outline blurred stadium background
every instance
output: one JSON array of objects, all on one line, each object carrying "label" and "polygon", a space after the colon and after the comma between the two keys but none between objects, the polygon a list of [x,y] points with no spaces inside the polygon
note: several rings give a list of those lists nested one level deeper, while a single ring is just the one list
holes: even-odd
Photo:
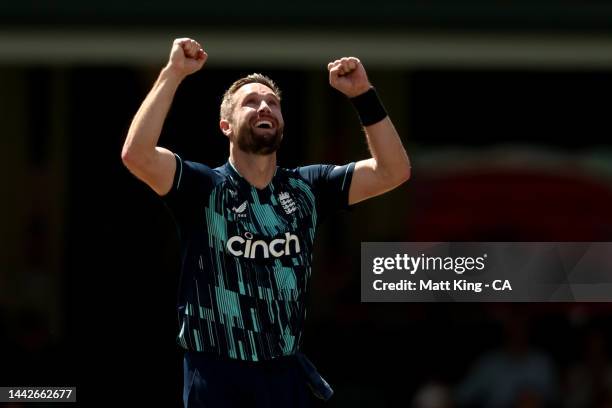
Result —
[{"label": "blurred stadium background", "polygon": [[258,70],[275,78],[284,91],[285,139],[279,163],[288,167],[316,162],[343,163],[363,158],[368,153],[351,104],[327,85],[326,62],[344,55],[360,56],[401,134],[413,163],[413,179],[395,192],[364,203],[325,224],[320,231],[304,349],[337,392],[328,407],[612,407],[610,304],[361,304],[359,296],[359,253],[361,241],[612,241],[612,123],[610,115],[612,88],[612,5],[604,1],[434,1],[322,2],[231,2],[93,1],[60,0],[53,2],[5,2],[0,5],[0,139],[3,198],[0,205],[0,385],[77,385],[79,405],[118,404],[180,406],[181,354],[174,341],[176,333],[175,299],[178,276],[178,248],[170,215],[152,191],[132,177],[120,162],[120,151],[129,123],[167,58],[173,38],[187,36],[200,40],[210,57],[204,69],[184,82],[176,97],[160,143],[192,159],[219,166],[226,160],[227,146],[216,125],[222,92],[238,77]]}]

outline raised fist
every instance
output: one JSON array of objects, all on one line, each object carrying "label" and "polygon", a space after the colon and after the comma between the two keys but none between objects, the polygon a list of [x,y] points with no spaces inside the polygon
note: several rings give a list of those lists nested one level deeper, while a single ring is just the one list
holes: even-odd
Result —
[{"label": "raised fist", "polygon": [[327,67],[329,72],[329,79],[330,85],[350,98],[357,96],[367,91],[371,86],[366,74],[365,69],[358,58],[352,57],[345,57],[329,63]]},{"label": "raised fist", "polygon": [[208,56],[199,43],[193,39],[187,38],[180,38],[174,40],[168,63],[167,68],[171,69],[181,76],[186,76],[194,73],[201,69],[206,61]]}]

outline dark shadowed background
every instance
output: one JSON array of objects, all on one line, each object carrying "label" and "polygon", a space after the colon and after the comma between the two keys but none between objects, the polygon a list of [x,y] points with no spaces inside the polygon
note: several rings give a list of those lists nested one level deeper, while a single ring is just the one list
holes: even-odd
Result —
[{"label": "dark shadowed background", "polygon": [[326,62],[348,54],[360,57],[402,137],[413,163],[413,179],[393,192],[358,205],[352,210],[328,221],[318,232],[304,349],[336,391],[328,407],[596,407],[612,407],[610,303],[492,304],[360,304],[359,255],[361,241],[612,241],[612,122],[610,118],[612,87],[612,6],[600,1],[414,1],[350,2],[266,3],[149,2],[81,2],[65,0],[46,5],[27,1],[0,4],[0,141],[2,173],[0,215],[0,386],[77,385],[79,405],[122,404],[180,406],[182,376],[175,307],[178,278],[178,243],[171,216],[157,196],[123,167],[119,154],[131,120],[164,64],[174,37],[190,36],[201,42],[210,55],[205,68],[181,84],[159,143],[189,159],[216,166],[227,160],[228,144],[218,129],[218,109],[223,91],[238,77],[257,71],[273,77],[282,89],[285,137],[279,156],[280,165],[290,167],[312,163],[342,164],[367,157],[367,148],[349,101],[327,85]]}]

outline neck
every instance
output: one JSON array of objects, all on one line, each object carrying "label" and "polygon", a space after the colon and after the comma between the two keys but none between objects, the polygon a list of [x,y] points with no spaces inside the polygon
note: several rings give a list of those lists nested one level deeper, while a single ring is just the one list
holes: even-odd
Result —
[{"label": "neck", "polygon": [[232,144],[230,147],[230,153],[229,160],[241,176],[245,179],[253,186],[260,189],[265,188],[271,182],[276,170],[276,153],[272,153],[268,155],[258,155],[250,153],[245,153]]}]

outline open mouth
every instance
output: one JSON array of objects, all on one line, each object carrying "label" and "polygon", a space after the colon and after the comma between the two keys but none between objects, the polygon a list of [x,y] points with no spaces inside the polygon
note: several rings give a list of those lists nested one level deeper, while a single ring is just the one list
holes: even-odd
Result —
[{"label": "open mouth", "polygon": [[255,122],[254,126],[257,128],[262,129],[272,129],[273,127],[273,125],[271,121],[267,120],[260,120],[256,122]]}]

